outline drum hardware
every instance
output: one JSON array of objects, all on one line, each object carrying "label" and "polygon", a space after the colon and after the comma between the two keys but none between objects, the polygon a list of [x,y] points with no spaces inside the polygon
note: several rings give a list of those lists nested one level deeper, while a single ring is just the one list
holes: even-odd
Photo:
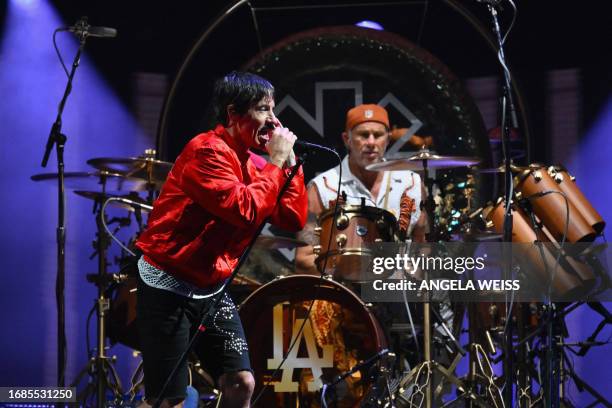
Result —
[{"label": "drum hardware", "polygon": [[[77,190],[73,192],[82,197],[92,200],[97,203],[102,203],[111,197],[117,198],[109,202],[110,205],[131,212],[136,212],[140,209],[146,212],[150,211],[151,203],[141,198],[137,193],[133,191],[126,195],[110,195],[95,191],[81,191]],[[127,200],[123,201],[119,200],[119,198]]]},{"label": "drum hardware", "polygon": [[[376,399],[377,405],[382,405],[383,400],[391,402],[393,399],[393,393],[389,386],[389,370],[387,366],[391,365],[395,359],[395,354],[390,352],[388,349],[383,349],[374,355],[352,367],[351,369],[337,376],[330,383],[323,383],[320,396],[321,406],[327,408],[327,392],[332,393],[337,385],[355,373],[371,367],[369,377],[382,377],[384,380],[384,387],[374,387],[366,398],[371,401]],[[375,363],[379,363],[377,367],[372,367]],[[385,362],[380,363],[384,358]]]},{"label": "drum hardware", "polygon": [[[106,391],[110,389],[116,402],[121,402],[123,394],[120,381],[113,365],[117,358],[106,356],[106,318],[110,308],[110,299],[106,296],[109,284],[122,277],[107,273],[107,251],[110,241],[104,229],[103,224],[105,215],[103,211],[101,202],[96,202],[96,221],[97,229],[95,245],[98,258],[98,272],[95,276],[88,276],[88,281],[94,283],[98,289],[98,295],[96,299],[97,311],[97,343],[96,352],[71,385],[73,388],[77,386],[86,373],[90,378],[87,387],[79,396],[79,401],[86,403],[91,394],[96,396],[97,406],[106,406]],[[97,200],[105,195],[95,198]]]},{"label": "drum hardware", "polygon": [[143,155],[138,157],[118,158],[112,158],[106,157],[89,159],[87,163],[99,170],[118,174],[124,177],[144,180],[142,191],[148,191],[148,200],[152,202],[154,193],[160,190],[173,166],[173,163],[155,159],[156,151],[153,149],[146,149]]},{"label": "drum hardware", "polygon": [[[381,278],[368,273],[368,266],[379,250],[378,246],[372,244],[395,241],[397,228],[396,218],[389,212],[376,207],[366,206],[363,199],[361,205],[347,205],[339,206],[335,224],[333,226],[334,207],[320,214],[318,221],[319,229],[314,232],[319,238],[320,244],[313,246],[313,251],[317,256],[315,263],[321,272],[328,274],[341,281],[361,282]],[[325,270],[321,269],[325,263]]]},{"label": "drum hardware", "polygon": [[[115,193],[137,191],[147,191],[146,182],[141,179],[129,177],[116,173],[105,171],[90,171],[86,172],[68,172],[64,174],[66,187],[71,189],[92,191],[101,189],[103,193],[110,192]],[[58,177],[58,173],[42,173],[31,176],[32,181],[55,182]]]},{"label": "drum hardware", "polygon": [[[423,291],[424,298],[423,307],[423,361],[415,367],[400,381],[400,391],[397,395],[396,401],[400,407],[414,407],[416,395],[420,401],[419,407],[424,401],[426,408],[431,408],[435,397],[441,393],[441,387],[436,388],[436,395],[434,395],[432,387],[432,377],[434,372],[438,373],[443,379],[453,383],[467,400],[473,401],[480,406],[488,406],[482,398],[465,385],[463,381],[456,377],[453,373],[461,357],[461,353],[458,353],[448,369],[432,359],[431,351],[432,331],[430,295],[429,291]],[[428,169],[430,160],[434,160],[432,168],[437,166],[435,160],[439,160],[437,168],[459,166],[476,164],[479,160],[464,158],[453,158],[446,161],[440,156],[432,155],[427,149],[423,149],[418,156],[420,161],[415,160],[410,164],[419,163],[418,167],[423,169],[424,181],[428,191],[428,198],[425,203],[425,207],[430,225],[434,217],[433,185],[434,181],[429,175]],[[437,242],[436,237],[428,236],[427,242]],[[405,396],[405,390],[410,388],[409,396]],[[423,278],[427,279],[427,273],[425,269]],[[459,346],[458,350],[464,350]]]},{"label": "drum hardware", "polygon": [[[481,169],[475,168],[474,171],[481,174],[497,174],[504,173],[506,172],[506,168],[505,163],[501,165],[493,168],[485,168]],[[510,168],[511,172],[514,173],[519,173],[525,171],[528,167],[518,166],[511,163]]]},{"label": "drum hardware", "polygon": [[260,235],[255,242],[255,247],[262,249],[293,249],[299,247],[307,246],[308,244],[303,241],[287,237],[266,235]]},{"label": "drum hardware", "polygon": [[414,153],[406,157],[392,160],[385,160],[365,166],[368,171],[393,171],[410,170],[415,171],[426,170],[427,167],[433,169],[445,169],[450,168],[472,166],[480,162],[481,160],[473,157],[453,156],[444,156],[438,155],[429,150],[428,148],[424,147],[415,154]]},{"label": "drum hardware", "polygon": [[[110,285],[121,277],[109,275],[107,271],[107,250],[110,245],[110,240],[103,227],[105,216],[102,211],[103,201],[108,200],[107,190],[111,189],[115,191],[135,191],[140,189],[143,184],[142,180],[126,177],[122,175],[105,171],[98,171],[94,172],[73,172],[64,174],[66,187],[90,190],[99,188],[101,192],[83,192],[79,195],[94,200],[94,211],[96,215],[97,234],[94,243],[95,251],[91,258],[98,256],[98,271],[96,276],[88,276],[88,280],[96,285],[98,289],[98,295],[95,302],[97,314],[97,341],[95,354],[77,376],[70,386],[76,387],[87,374],[90,378],[87,387],[78,396],[78,400],[84,402],[94,394],[96,398],[96,406],[104,406],[106,402],[106,391],[110,390],[115,401],[121,401],[122,397],[121,384],[113,365],[116,357],[106,356],[106,316],[110,309],[110,300],[106,295]],[[35,181],[51,181],[58,178],[58,173],[45,173],[32,176],[31,179]],[[115,219],[114,222],[129,223],[129,219]]]}]

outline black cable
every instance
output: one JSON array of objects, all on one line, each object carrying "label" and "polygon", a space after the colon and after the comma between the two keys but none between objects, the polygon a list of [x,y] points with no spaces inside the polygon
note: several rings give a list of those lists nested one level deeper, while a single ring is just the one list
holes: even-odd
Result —
[{"label": "black cable", "polygon": [[424,3],[423,13],[422,17],[422,21],[419,27],[419,30],[417,36],[416,44],[420,46],[421,46],[421,42],[423,33],[428,10],[429,0],[426,0]]},{"label": "black cable", "polygon": [[[552,289],[552,282],[553,282],[560,263],[560,258],[563,253],[563,249],[567,236],[569,228],[569,223],[570,217],[569,210],[570,212],[569,201],[567,196],[564,192],[555,190],[545,190],[545,191],[536,193],[529,196],[524,199],[527,200],[536,199],[554,193],[562,195],[564,199],[566,210],[565,222],[564,229],[560,243],[560,247],[556,258],[554,267],[548,283],[548,298],[550,302],[550,300]],[[544,263],[546,261],[543,259]]]},{"label": "black cable", "polygon": [[88,360],[92,354],[92,352],[90,340],[90,326],[91,318],[96,309],[97,304],[94,301],[94,304],[88,314],[86,321],[86,340],[87,354]]},{"label": "black cable", "polygon": [[[320,273],[319,281],[318,281],[311,301],[305,317],[293,341],[289,346],[288,350],[279,364],[275,369],[270,377],[270,380],[266,382],[250,406],[254,407],[267,389],[270,384],[279,372],[290,353],[297,343],[300,338],[306,323],[308,320],[315,302],[317,299],[321,286],[326,276],[325,272],[327,263],[329,256],[326,256],[323,263]],[[338,211],[338,203],[340,195],[342,176],[342,160],[337,152],[333,149],[329,149],[328,152],[332,152],[337,156],[339,163],[339,174],[337,194],[331,226],[329,235],[328,246],[331,246],[331,241],[333,237],[333,232],[335,228]]]},{"label": "black cable", "polygon": [[56,35],[58,32],[65,31],[62,29],[55,29],[52,37],[53,39],[53,45],[62,67],[67,77],[69,77],[69,73],[56,42]]}]

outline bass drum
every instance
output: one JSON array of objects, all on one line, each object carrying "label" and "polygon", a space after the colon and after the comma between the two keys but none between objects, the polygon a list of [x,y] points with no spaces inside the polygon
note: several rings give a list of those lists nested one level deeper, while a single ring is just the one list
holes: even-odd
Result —
[{"label": "bass drum", "polygon": [[[266,386],[259,405],[267,407],[319,407],[322,380],[326,383],[385,348],[387,343],[379,323],[364,303],[351,291],[333,280],[307,275],[294,275],[270,282],[252,293],[238,309],[246,334],[256,386],[254,395],[258,395],[262,388]],[[335,407],[357,407],[367,394],[371,385],[367,371],[358,371],[335,387],[333,398]],[[303,330],[290,353],[277,373],[272,377],[299,331],[303,323]],[[314,298],[314,303],[309,318],[305,321],[309,307]]]}]

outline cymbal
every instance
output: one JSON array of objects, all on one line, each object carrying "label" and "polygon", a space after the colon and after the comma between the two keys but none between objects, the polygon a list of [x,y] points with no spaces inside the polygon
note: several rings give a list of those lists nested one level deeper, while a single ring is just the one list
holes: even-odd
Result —
[{"label": "cymbal", "polygon": [[104,157],[100,158],[92,158],[86,162],[97,169],[123,175],[128,177],[144,179],[147,183],[153,184],[160,188],[165,181],[174,163],[159,160],[147,156],[143,157],[111,158]]},{"label": "cymbal", "polygon": [[[64,173],[64,178],[65,186],[70,189],[93,191],[91,190],[119,192],[142,191],[147,191],[147,184],[144,180],[124,176],[124,175],[113,173],[106,171],[95,171],[91,172],[68,172]],[[58,173],[42,173],[31,176],[32,181],[38,181],[53,182],[57,183]]]},{"label": "cymbal", "polygon": [[[152,203],[149,202],[136,194],[118,195],[108,194],[92,191],[74,191],[74,193],[82,197],[102,203],[109,198],[113,197],[125,199],[133,202],[144,211],[150,211],[152,207]],[[135,211],[135,206],[125,201],[112,200],[108,203],[110,205],[130,211]]]},{"label": "cymbal", "polygon": [[427,149],[423,149],[408,157],[384,161],[368,165],[365,169],[372,171],[392,171],[411,170],[416,171],[423,170],[425,161],[428,168],[438,169],[471,166],[480,162],[480,159],[472,157],[456,156],[443,156],[434,154]]},{"label": "cymbal", "polygon": [[308,245],[306,242],[300,240],[279,236],[260,235],[257,239],[254,246],[264,249],[291,249]]}]

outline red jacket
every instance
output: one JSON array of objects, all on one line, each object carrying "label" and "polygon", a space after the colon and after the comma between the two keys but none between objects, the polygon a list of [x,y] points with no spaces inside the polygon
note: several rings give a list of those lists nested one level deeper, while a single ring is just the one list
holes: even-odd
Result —
[{"label": "red jacket", "polygon": [[196,136],[188,143],[176,161],[149,216],[147,229],[141,235],[137,243],[148,261],[171,275],[201,287],[214,285],[229,276],[256,229],[264,219],[271,215],[271,223],[285,230],[296,231],[303,228],[307,217],[307,197],[302,168],[298,173],[283,196],[279,206],[275,208],[277,197],[287,176],[287,171],[267,162],[259,156],[240,149],[223,127],[219,125],[215,130]]}]

